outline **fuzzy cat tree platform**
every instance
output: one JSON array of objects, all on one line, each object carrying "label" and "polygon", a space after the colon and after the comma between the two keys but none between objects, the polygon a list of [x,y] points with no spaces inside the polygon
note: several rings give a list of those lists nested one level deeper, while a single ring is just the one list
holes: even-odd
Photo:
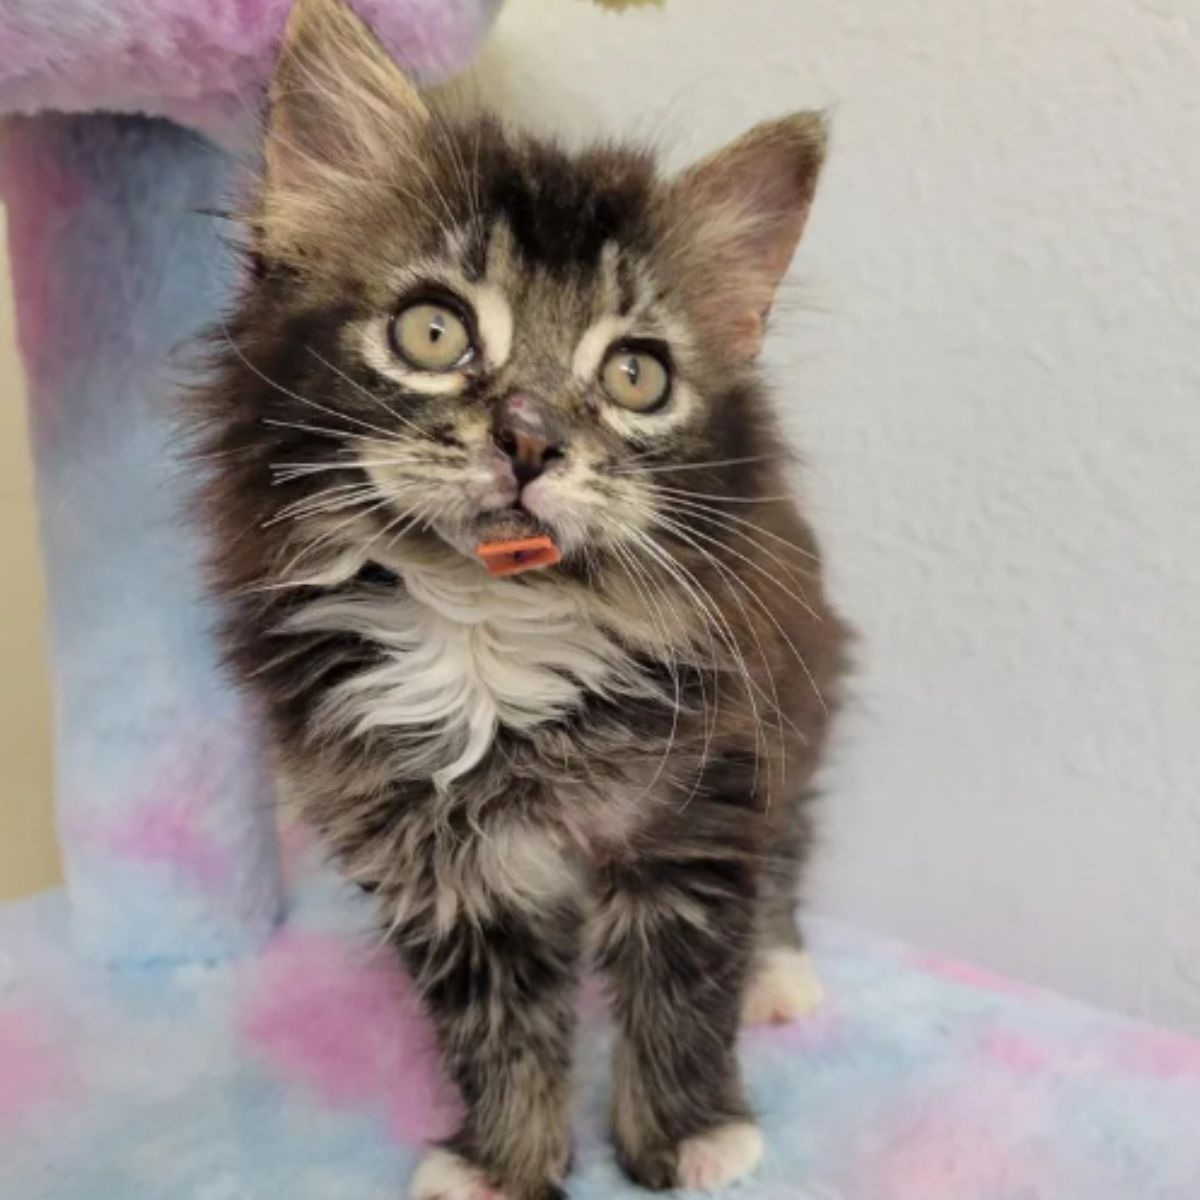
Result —
[{"label": "fuzzy cat tree platform", "polygon": [[[378,948],[363,907],[295,837],[280,851],[257,722],[218,677],[195,540],[182,519],[187,477],[168,399],[183,374],[173,349],[215,318],[231,281],[231,259],[207,210],[227,203],[233,163],[216,145],[256,106],[288,0],[5,0],[0,5],[0,113],[23,113],[0,131],[0,192],[7,207],[21,344],[28,380],[48,583],[56,696],[58,811],[67,889],[0,910],[0,1199],[12,1200],[397,1200],[422,1140],[446,1127],[454,1107],[438,1080],[427,1029],[395,967]],[[771,1147],[760,1172],[738,1194],[770,1200],[1192,1200],[1200,1199],[1200,1046],[889,944],[818,922],[813,949],[831,999],[803,1023],[744,1035],[749,1080]],[[476,50],[496,0],[362,0],[361,8],[406,62],[429,79],[454,71]],[[608,1035],[598,991],[585,988],[579,1086],[577,1200],[640,1195],[618,1175],[603,1137]]]},{"label": "fuzzy cat tree platform", "polygon": [[[66,898],[58,893],[0,910],[0,1195],[6,1200],[400,1200],[423,1139],[448,1129],[455,1106],[438,1077],[428,1029],[357,896],[318,866],[313,852],[290,838],[284,853],[290,896],[285,924],[260,952],[222,963],[113,969],[85,964],[71,948]],[[1196,1200],[1200,1195],[1200,1045],[833,924],[810,921],[814,954],[829,997],[820,1010],[795,1025],[749,1030],[742,1037],[749,1087],[768,1139],[768,1154],[755,1176],[730,1194],[750,1200]],[[572,1200],[630,1200],[647,1196],[619,1175],[605,1138],[610,1035],[598,987],[584,986],[577,1074],[577,1155]]]}]

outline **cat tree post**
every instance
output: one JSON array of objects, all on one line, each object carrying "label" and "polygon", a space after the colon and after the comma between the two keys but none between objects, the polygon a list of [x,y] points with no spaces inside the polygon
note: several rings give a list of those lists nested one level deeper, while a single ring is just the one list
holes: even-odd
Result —
[{"label": "cat tree post", "polygon": [[[0,125],[0,197],[7,209],[20,344],[26,368],[50,616],[55,709],[57,816],[76,939],[86,953],[113,963],[192,960],[236,953],[261,941],[274,926],[282,905],[268,770],[256,719],[219,673],[212,612],[202,583],[200,539],[183,518],[194,469],[185,465],[172,396],[185,376],[177,348],[216,318],[235,265],[212,220],[196,211],[228,202],[230,161],[193,128],[225,138],[257,110],[292,0],[110,0],[41,0],[0,10],[0,114],[28,114]],[[465,66],[477,51],[501,0],[349,0],[368,17],[391,50],[423,80],[443,79]]]},{"label": "cat tree post", "polygon": [[185,372],[169,350],[192,337],[216,316],[234,264],[203,209],[223,200],[227,161],[202,138],[166,121],[114,116],[46,116],[14,120],[3,133],[2,166],[21,350],[25,363],[47,585],[55,707],[57,817],[74,932],[84,953],[112,962],[196,959],[234,954],[263,940],[278,919],[281,903],[270,781],[256,719],[219,674],[212,616],[202,585],[198,539],[184,519],[189,474],[171,396]]}]

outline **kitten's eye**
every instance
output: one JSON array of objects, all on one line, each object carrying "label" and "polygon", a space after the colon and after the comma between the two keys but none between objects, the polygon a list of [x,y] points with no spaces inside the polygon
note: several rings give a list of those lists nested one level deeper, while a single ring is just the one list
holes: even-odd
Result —
[{"label": "kitten's eye", "polygon": [[435,301],[419,301],[400,311],[392,321],[391,336],[394,349],[407,364],[421,371],[440,372],[456,369],[472,357],[474,350],[470,332],[463,318],[449,306]]},{"label": "kitten's eye", "polygon": [[619,346],[606,359],[601,374],[601,382],[608,396],[618,405],[636,412],[650,412],[662,406],[668,397],[670,386],[670,376],[666,365],[659,356],[647,350]]}]

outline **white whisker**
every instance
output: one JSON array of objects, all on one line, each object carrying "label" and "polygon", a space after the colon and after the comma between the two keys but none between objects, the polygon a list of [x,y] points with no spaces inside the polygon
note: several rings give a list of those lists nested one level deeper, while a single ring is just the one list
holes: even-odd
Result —
[{"label": "white whisker", "polygon": [[760,762],[760,754],[763,744],[761,729],[762,724],[754,694],[755,686],[747,663],[728,620],[702,583],[674,556],[646,533],[638,530],[638,539],[684,589],[695,603],[715,618],[715,628],[733,658],[734,663],[746,684],[746,696],[752,711],[752,719],[756,730],[755,775],[756,781]]},{"label": "white whisker", "polygon": [[423,439],[429,440],[431,435],[395,409],[363,385],[323,356],[311,346],[306,345],[305,349],[327,368],[332,371],[363,395],[372,401],[394,419]]},{"label": "white whisker", "polygon": [[818,554],[791,541],[755,522],[750,521],[733,514],[725,513],[715,507],[696,502],[676,499],[674,505],[705,519],[713,520],[717,518],[731,526],[738,526],[752,530],[766,537],[812,562],[819,563],[820,559]]},{"label": "white whisker", "polygon": [[668,495],[683,497],[690,499],[715,501],[723,503],[742,504],[750,505],[764,503],[794,502],[795,497],[790,493],[762,496],[735,496],[696,492],[686,489],[676,488],[660,484],[655,484],[656,490]]},{"label": "white whisker", "polygon": [[230,333],[226,324],[222,321],[221,326],[226,342],[239,360],[262,381],[275,390],[299,403],[312,408],[338,420],[342,420],[381,435],[389,439],[394,439],[394,431],[390,431],[351,415],[343,413],[305,397],[272,379],[250,361],[237,344]]},{"label": "white whisker", "polygon": [[656,514],[656,521],[690,544],[722,571],[727,571],[732,579],[749,594],[789,647],[810,685],[823,711],[828,712],[828,707],[812,672],[790,636],[766,603],[737,573],[732,571],[702,546],[691,540],[692,536],[699,537],[735,556],[756,570],[798,603],[816,619],[820,619],[804,599],[751,559],[716,539],[697,530],[688,530],[660,514]]},{"label": "white whisker", "polygon": [[767,461],[776,461],[789,458],[788,454],[766,454],[731,458],[675,464],[662,464],[646,467],[634,465],[628,469],[617,468],[610,471],[612,475],[637,474],[672,473],[682,471],[707,470],[725,466],[741,465]]}]

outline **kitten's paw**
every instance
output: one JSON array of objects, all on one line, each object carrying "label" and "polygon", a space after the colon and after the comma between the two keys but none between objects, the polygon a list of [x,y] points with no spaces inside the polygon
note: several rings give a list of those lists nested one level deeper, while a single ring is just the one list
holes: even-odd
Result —
[{"label": "kitten's paw", "polygon": [[767,951],[762,957],[748,987],[743,1004],[743,1023],[748,1024],[785,1023],[807,1015],[820,1006],[825,995],[808,955],[802,951],[786,947],[778,947]]},{"label": "kitten's paw", "polygon": [[420,1164],[412,1178],[409,1189],[410,1200],[507,1200],[503,1193],[491,1187],[482,1171],[460,1156],[444,1149],[436,1149],[429,1152]]},{"label": "kitten's paw", "polygon": [[723,1188],[752,1171],[760,1161],[764,1150],[763,1138],[757,1126],[746,1120],[720,1126],[703,1134],[686,1139],[679,1146],[675,1183],[678,1187],[688,1189],[715,1190]]}]

